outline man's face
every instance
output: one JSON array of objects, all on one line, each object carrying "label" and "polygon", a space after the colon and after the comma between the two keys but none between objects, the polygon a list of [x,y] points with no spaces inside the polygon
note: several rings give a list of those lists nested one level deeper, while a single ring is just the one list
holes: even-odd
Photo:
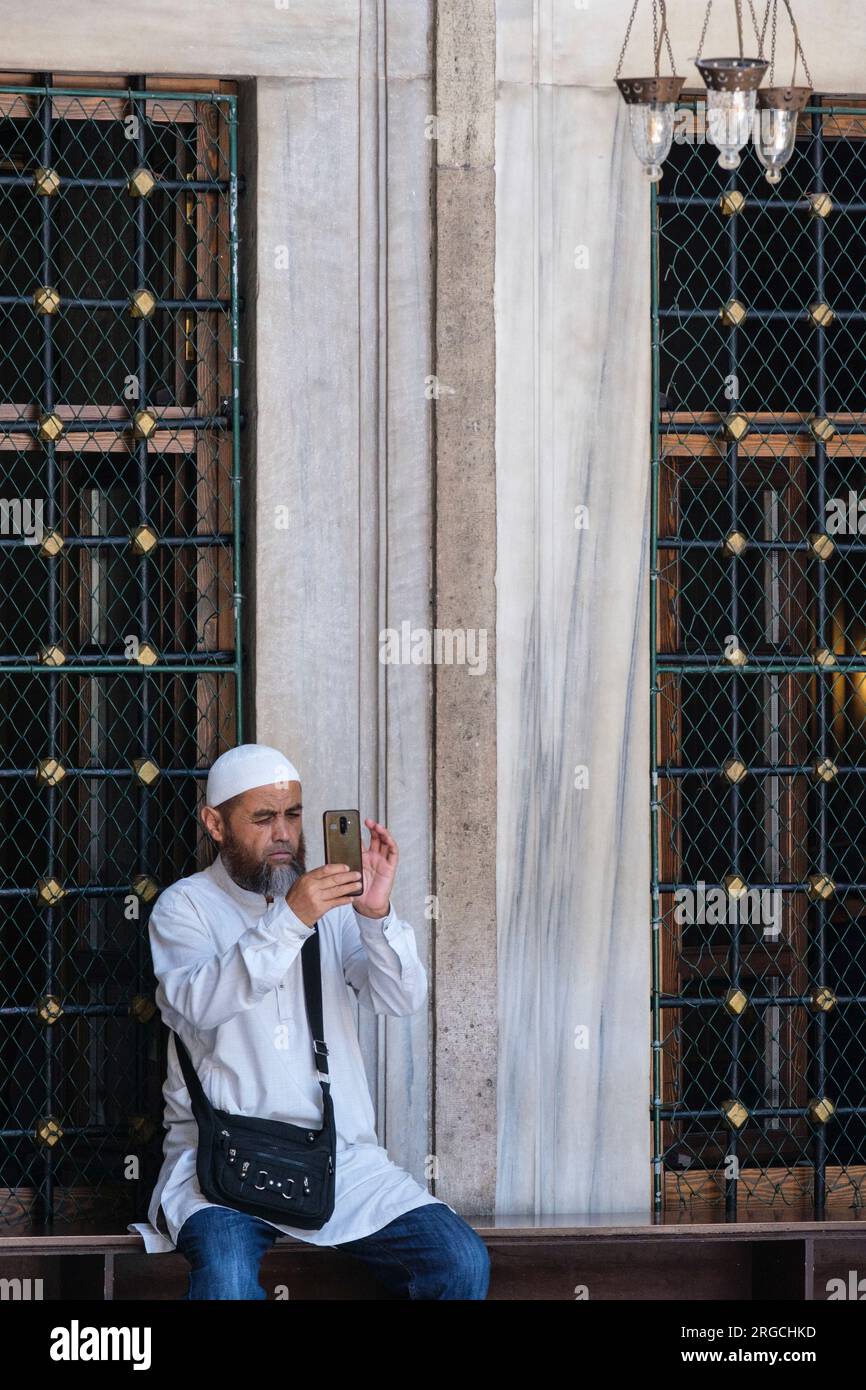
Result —
[{"label": "man's face", "polygon": [[276,898],[285,894],[299,875],[305,872],[305,846],[302,827],[301,787],[299,782],[289,782],[284,791],[273,787],[262,787],[246,792],[216,808],[203,807],[202,819],[219,846],[220,854],[231,877],[244,889]]}]

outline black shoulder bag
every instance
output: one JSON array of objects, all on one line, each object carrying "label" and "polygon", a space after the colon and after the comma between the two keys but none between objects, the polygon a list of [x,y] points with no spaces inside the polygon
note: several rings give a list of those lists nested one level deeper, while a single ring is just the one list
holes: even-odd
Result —
[{"label": "black shoulder bag", "polygon": [[174,1032],[176,1049],[198,1127],[196,1170],[199,1187],[208,1201],[231,1207],[263,1219],[304,1229],[321,1229],[333,1213],[335,1196],[336,1134],[323,1025],[318,923],[314,934],[306,940],[301,950],[305,1002],[323,1098],[323,1126],[315,1131],[282,1121],[232,1114],[210,1105],[182,1039]]}]

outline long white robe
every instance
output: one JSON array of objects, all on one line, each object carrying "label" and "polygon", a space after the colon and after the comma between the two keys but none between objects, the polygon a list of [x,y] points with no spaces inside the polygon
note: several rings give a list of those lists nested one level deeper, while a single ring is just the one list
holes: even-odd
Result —
[{"label": "long white robe", "polygon": [[[304,1000],[300,950],[313,931],[298,919],[281,896],[269,905],[264,897],[238,886],[218,855],[211,867],[181,879],[161,893],[151,913],[149,932],[157,985],[156,1000],[165,1023],[183,1038],[210,1102],[223,1110],[320,1128],[323,1108]],[[350,986],[362,1007],[375,1013],[399,1016],[415,1014],[427,997],[427,980],[411,926],[397,917],[392,908],[384,919],[366,919],[349,907],[331,909],[319,921],[324,1027],[337,1132],[335,1210],[322,1229],[311,1231],[271,1222],[279,1231],[311,1244],[333,1246],[371,1234],[410,1209],[439,1200],[393,1162],[377,1141],[374,1112],[348,991]],[[148,1254],[173,1250],[182,1224],[198,1208],[213,1205],[200,1193],[195,1170],[197,1128],[171,1034],[166,1081],[164,1161],[148,1207],[148,1222],[128,1226],[142,1234]],[[168,1236],[156,1229],[161,1205]]]}]

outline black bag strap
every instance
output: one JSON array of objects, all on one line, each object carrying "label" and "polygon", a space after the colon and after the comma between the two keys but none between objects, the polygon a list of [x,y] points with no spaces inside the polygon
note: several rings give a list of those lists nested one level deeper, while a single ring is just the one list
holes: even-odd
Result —
[{"label": "black bag strap", "polygon": [[187,1049],[176,1030],[172,1030],[176,1049],[185,1083],[191,1098],[194,1115],[201,1125],[201,1115],[208,1116],[213,1108],[204,1091]]},{"label": "black bag strap", "polygon": [[327,1095],[329,1086],[328,1049],[325,1042],[324,1033],[319,935],[319,925],[316,921],[313,936],[307,939],[301,951],[304,993],[308,1022],[312,1036],[314,1053],[323,1093]]},{"label": "black bag strap", "polygon": [[[318,921],[312,936],[306,939],[300,953],[302,966],[304,994],[308,1021],[312,1037],[319,1081],[325,1098],[329,1094],[330,1084],[328,1072],[328,1051],[324,1036]],[[183,1076],[193,1104],[194,1113],[200,1110],[207,1114],[212,1108],[193,1065],[189,1052],[176,1030],[172,1030]]]}]

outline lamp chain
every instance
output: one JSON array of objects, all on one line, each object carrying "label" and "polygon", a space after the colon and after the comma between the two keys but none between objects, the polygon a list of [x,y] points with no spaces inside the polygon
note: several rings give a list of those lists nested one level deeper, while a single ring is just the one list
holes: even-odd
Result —
[{"label": "lamp chain", "polygon": [[[765,13],[763,29],[759,31],[753,0],[747,0],[751,19],[754,32],[759,45],[759,57],[763,57],[763,35],[766,30],[767,17]],[[738,39],[739,57],[744,57],[744,48],[742,18],[742,0],[734,0]],[[696,57],[696,61],[700,60],[708,28],[712,6],[712,0],[708,0]],[[775,0],[767,0],[767,11],[771,5]]]},{"label": "lamp chain", "polygon": [[660,0],[662,19],[662,29],[665,39],[666,47],[671,66],[672,75],[677,76],[674,57],[667,21],[667,17],[666,6],[667,0]]},{"label": "lamp chain", "polygon": [[[667,19],[666,0],[652,0],[653,47],[654,59],[654,76],[659,77],[661,48],[664,43],[670,61],[672,75],[676,76],[675,62]],[[634,0],[620,54],[615,74],[615,79],[620,76],[638,5],[640,0]],[[661,19],[661,25],[659,28],[659,15]]]},{"label": "lamp chain", "polygon": [[634,2],[628,22],[626,31],[615,75],[617,79],[620,75],[626,50],[634,20],[638,5],[639,0],[634,0]]},{"label": "lamp chain", "polygon": [[[778,0],[767,0],[759,40],[763,57],[763,46],[769,20],[772,13],[769,86],[774,86],[775,63],[777,40],[777,26]],[[812,87],[813,83],[791,4],[791,0],[783,0],[791,23],[794,41],[794,58],[791,82],[792,87],[796,85],[797,67],[798,57],[802,64],[808,86]]]},{"label": "lamp chain", "polygon": [[654,75],[657,79],[659,75],[659,68],[660,46],[658,36],[658,7],[657,0],[652,0],[653,51],[654,57]]},{"label": "lamp chain", "polygon": [[794,70],[796,73],[796,61],[798,52],[800,57],[809,87],[813,85],[812,80],[799,34],[798,28],[794,16],[790,0],[784,0],[785,5],[790,19],[794,35],[795,49],[795,66]]},{"label": "lamp chain", "polygon": [[700,60],[707,31],[712,5],[712,0],[708,0],[707,6],[697,52],[696,61]]},{"label": "lamp chain", "polygon": [[666,0],[658,0],[658,5],[661,16],[661,30],[657,34],[656,0],[654,0],[653,7],[654,35],[654,75],[658,78],[662,43],[664,40],[670,62],[672,75],[676,77],[676,72],[674,59],[667,22]]},{"label": "lamp chain", "polygon": [[775,60],[776,5],[778,0],[767,0],[760,32],[758,37],[759,45],[759,54],[763,59],[766,35],[768,23],[771,11],[773,15],[773,21],[771,47],[771,55],[769,73],[770,80],[768,85],[773,86],[773,75]]},{"label": "lamp chain", "polygon": [[752,22],[752,26],[759,46],[758,57],[763,59],[763,36],[759,33],[753,0],[748,0],[749,9]]}]

